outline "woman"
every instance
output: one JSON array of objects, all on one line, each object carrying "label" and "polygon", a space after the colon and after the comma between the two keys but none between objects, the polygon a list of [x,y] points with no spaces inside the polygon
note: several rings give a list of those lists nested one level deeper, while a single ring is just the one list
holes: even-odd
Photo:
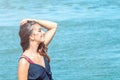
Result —
[{"label": "woman", "polygon": [[[49,63],[50,61],[50,59],[48,55],[47,54],[47,47],[54,36],[57,28],[57,23],[49,21],[43,20],[29,19],[25,19],[20,22],[20,28],[19,35],[21,40],[21,44],[23,51],[23,52],[20,58],[18,65],[18,80],[52,80],[52,76]],[[47,30],[45,33],[42,29],[42,27],[46,28]]]}]

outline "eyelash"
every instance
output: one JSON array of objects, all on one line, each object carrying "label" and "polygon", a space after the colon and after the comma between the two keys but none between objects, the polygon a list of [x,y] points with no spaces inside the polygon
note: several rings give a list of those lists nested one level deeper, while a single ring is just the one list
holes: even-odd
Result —
[{"label": "eyelash", "polygon": [[41,32],[41,30],[38,31]]}]

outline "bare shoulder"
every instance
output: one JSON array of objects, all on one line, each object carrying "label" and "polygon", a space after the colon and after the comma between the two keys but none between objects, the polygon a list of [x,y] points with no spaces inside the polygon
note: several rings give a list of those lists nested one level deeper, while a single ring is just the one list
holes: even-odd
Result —
[{"label": "bare shoulder", "polygon": [[25,58],[21,58],[19,61],[19,66],[28,66],[29,64],[29,63]]},{"label": "bare shoulder", "polygon": [[18,66],[18,80],[27,80],[27,76],[28,72],[29,64],[25,58],[21,58],[19,61]]},{"label": "bare shoulder", "polygon": [[[29,66],[29,63],[26,58],[25,58],[21,56],[21,59],[20,57],[18,64],[19,62],[19,66]],[[24,55],[28,56],[28,52],[26,51],[23,53],[21,54]]]}]

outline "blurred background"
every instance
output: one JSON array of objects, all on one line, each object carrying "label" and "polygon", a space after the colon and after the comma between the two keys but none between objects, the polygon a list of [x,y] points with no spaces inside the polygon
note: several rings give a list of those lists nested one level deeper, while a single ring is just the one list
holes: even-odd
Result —
[{"label": "blurred background", "polygon": [[19,32],[19,22],[24,18],[32,18],[48,20],[54,21],[58,23],[58,29],[55,36],[49,46],[49,50],[48,52],[51,58],[51,67],[53,75],[54,80],[120,80],[120,0],[0,0],[0,80],[17,80],[17,67],[19,58],[22,53],[22,50],[20,44],[20,39],[18,34]]}]

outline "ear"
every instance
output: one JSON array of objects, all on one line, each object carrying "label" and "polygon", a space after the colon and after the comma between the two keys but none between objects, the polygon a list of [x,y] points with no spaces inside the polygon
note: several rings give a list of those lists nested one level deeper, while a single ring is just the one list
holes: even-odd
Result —
[{"label": "ear", "polygon": [[31,35],[30,36],[30,40],[34,41],[34,34],[33,34]]}]

